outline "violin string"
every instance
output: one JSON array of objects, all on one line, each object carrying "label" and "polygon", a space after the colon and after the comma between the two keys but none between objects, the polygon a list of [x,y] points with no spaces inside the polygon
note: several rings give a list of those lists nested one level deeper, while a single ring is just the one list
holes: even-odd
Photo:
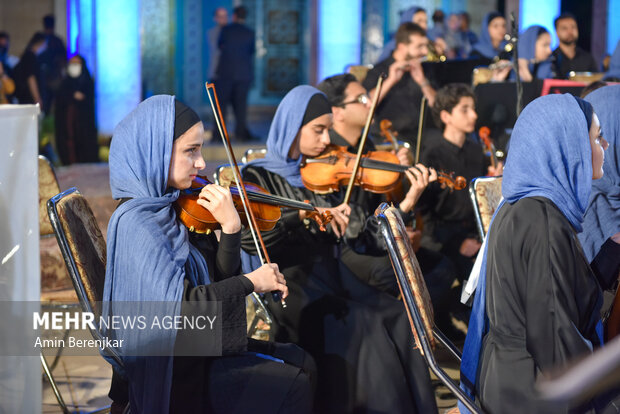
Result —
[{"label": "violin string", "polygon": [[[265,259],[263,256],[256,234],[253,221],[250,215],[249,209],[245,202],[244,197],[240,197],[245,212],[250,230],[261,264],[265,264]],[[214,101],[209,91],[210,87],[210,83],[206,83],[207,94],[213,111],[216,124],[222,140],[225,141],[225,135],[215,107]],[[241,195],[242,193],[239,179],[234,168],[232,168],[237,190]],[[232,157],[229,149],[225,142],[224,143],[224,147],[226,151],[228,159],[231,165],[233,164]],[[214,92],[215,94],[215,90],[213,86]]]}]

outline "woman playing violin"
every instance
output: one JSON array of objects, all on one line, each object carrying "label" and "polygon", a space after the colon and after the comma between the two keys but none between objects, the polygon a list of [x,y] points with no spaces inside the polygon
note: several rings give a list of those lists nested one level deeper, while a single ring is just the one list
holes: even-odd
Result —
[{"label": "woman playing violin", "polygon": [[[103,303],[110,309],[124,301],[137,303],[158,302],[170,304],[176,316],[184,315],[190,303],[220,302],[221,345],[213,354],[225,356],[175,356],[182,343],[187,343],[189,333],[184,330],[158,333],[147,332],[132,345],[139,349],[155,342],[164,347],[163,357],[122,355],[127,383],[123,385],[116,374],[111,393],[113,400],[127,386],[132,412],[162,413],[167,412],[250,412],[257,406],[269,412],[310,412],[311,394],[308,377],[299,367],[265,359],[247,351],[249,347],[285,360],[276,344],[248,343],[246,336],[245,297],[252,292],[282,291],[286,298],[288,291],[283,275],[275,264],[265,265],[250,273],[241,274],[240,247],[241,224],[228,190],[216,185],[208,185],[201,191],[198,203],[211,212],[222,228],[219,244],[213,232],[209,236],[190,234],[177,218],[173,205],[181,190],[188,188],[205,163],[202,157],[203,125],[194,111],[170,96],[160,95],[145,100],[116,127],[110,151],[110,184],[114,198],[122,200],[108,224],[107,261]],[[305,355],[300,349],[287,347],[287,351],[303,362]],[[127,331],[109,333],[131,338],[135,334]]]},{"label": "woman playing violin", "polygon": [[[269,304],[278,323],[277,340],[294,342],[310,352],[317,362],[318,376],[315,410],[322,413],[377,412],[437,412],[428,372],[418,351],[413,348],[413,338],[400,302],[363,284],[339,262],[340,247],[336,240],[346,233],[351,207],[341,204],[342,196],[337,193],[318,195],[303,187],[300,170],[303,156],[314,157],[322,153],[330,141],[328,133],[332,123],[331,105],[318,89],[304,85],[292,89],[279,105],[269,133],[266,158],[249,163],[242,171],[244,179],[258,184],[274,194],[297,200],[308,200],[319,209],[330,209],[335,216],[327,232],[320,232],[315,223],[305,219],[305,212],[284,211],[281,220],[272,231],[262,233],[271,256],[279,265],[286,278],[290,293],[286,310],[273,303]],[[244,235],[242,242],[244,250],[253,253],[254,247],[249,235]]]}]

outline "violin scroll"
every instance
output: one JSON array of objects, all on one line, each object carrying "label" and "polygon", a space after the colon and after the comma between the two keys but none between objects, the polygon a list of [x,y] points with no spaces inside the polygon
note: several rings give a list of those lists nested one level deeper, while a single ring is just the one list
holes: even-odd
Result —
[{"label": "violin scroll", "polygon": [[327,230],[326,227],[333,219],[333,214],[328,210],[321,212],[317,210],[308,213],[307,218],[314,220],[318,224],[320,231],[324,232]]},{"label": "violin scroll", "polygon": [[387,141],[391,143],[395,151],[398,151],[398,143],[396,138],[398,133],[392,130],[392,123],[389,119],[384,119],[380,121],[380,125],[381,135],[385,137]]},{"label": "violin scroll", "polygon": [[438,176],[437,181],[441,184],[441,188],[450,188],[451,191],[456,190],[460,190],[464,189],[467,185],[466,179],[462,176],[458,176],[454,177],[454,173],[452,172],[448,173],[444,172],[438,172]]}]

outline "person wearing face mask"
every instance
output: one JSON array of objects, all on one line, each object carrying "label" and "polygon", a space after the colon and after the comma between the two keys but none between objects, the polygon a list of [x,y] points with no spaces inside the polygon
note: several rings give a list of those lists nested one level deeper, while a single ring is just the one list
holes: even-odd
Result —
[{"label": "person wearing face mask", "polygon": [[55,134],[57,150],[61,161],[64,165],[78,163],[99,162],[98,154],[97,131],[95,121],[95,109],[94,82],[89,72],[83,57],[75,54],[69,61],[66,75],[63,79],[57,92],[55,107]]},{"label": "person wearing face mask", "polygon": [[422,61],[427,54],[429,41],[423,28],[413,22],[407,22],[400,25],[395,36],[395,48],[388,58],[378,63],[368,73],[362,84],[367,90],[370,98],[373,98],[379,77],[383,72],[388,75],[384,81],[377,105],[372,132],[379,136],[378,126],[381,120],[388,119],[392,122],[394,131],[398,132],[400,139],[413,143],[417,134],[420,109],[422,97],[426,97],[428,104],[432,106],[436,93],[422,66]]},{"label": "person wearing face mask", "polygon": [[8,33],[4,31],[0,31],[0,61],[4,66],[6,72],[10,75],[12,70],[19,61],[19,58],[9,53],[10,43],[10,37]]},{"label": "person wearing face mask", "polygon": [[37,60],[37,56],[45,50],[46,44],[46,39],[44,33],[36,32],[28,43],[20,60],[13,70],[13,74],[15,82],[15,96],[20,104],[38,104],[42,106],[42,100],[38,81],[40,74],[40,66]]},{"label": "person wearing face mask", "polygon": [[15,89],[15,85],[13,80],[9,77],[2,62],[0,62],[0,104],[4,104],[9,103],[9,96],[13,93]]},{"label": "person wearing face mask", "polygon": [[[598,411],[608,403],[604,396],[583,402],[576,408],[563,403],[539,400],[535,385],[537,380],[593,352],[593,348],[602,345],[600,334],[600,312],[603,290],[612,288],[618,276],[617,258],[620,254],[620,232],[606,239],[592,263],[584,254],[578,235],[585,225],[584,217],[594,182],[603,177],[604,152],[609,145],[602,136],[598,118],[591,104],[569,94],[551,94],[536,99],[523,110],[514,127],[503,177],[502,190],[503,199],[495,213],[488,232],[461,365],[461,387],[477,400],[485,413],[517,413],[618,412]],[[469,412],[462,407],[461,413]]]}]

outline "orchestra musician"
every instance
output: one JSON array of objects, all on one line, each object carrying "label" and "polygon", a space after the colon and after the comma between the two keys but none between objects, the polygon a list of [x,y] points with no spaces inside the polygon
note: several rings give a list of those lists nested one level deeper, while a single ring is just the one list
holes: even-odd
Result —
[{"label": "orchestra musician", "polygon": [[[577,236],[584,224],[584,216],[593,182],[603,176],[604,151],[609,145],[600,134],[599,121],[590,103],[568,94],[554,94],[537,98],[524,109],[514,127],[502,185],[503,201],[496,212],[489,230],[461,365],[461,386],[476,397],[483,410],[490,413],[562,413],[570,411],[566,403],[539,400],[535,387],[537,379],[593,351],[593,347],[602,345],[598,330],[603,289],[609,289],[618,277],[617,258],[620,254],[620,233],[607,240],[592,263],[585,257]],[[575,412],[594,412],[605,406],[607,397],[600,395],[575,408]],[[608,264],[616,261],[615,269]]]},{"label": "orchestra musician", "polygon": [[[316,194],[304,187],[300,167],[303,157],[317,157],[330,143],[328,132],[332,125],[332,109],[324,94],[314,87],[303,85],[290,90],[278,107],[269,132],[266,157],[247,164],[242,171],[243,179],[257,184],[274,194],[297,200],[308,200],[320,210],[328,209],[335,215],[326,232],[320,232],[315,223],[305,219],[305,212],[284,211],[281,220],[272,231],[264,232],[263,237],[272,258],[277,261],[286,279],[290,294],[286,310],[274,303],[269,303],[277,324],[276,340],[297,343],[316,359],[318,370],[315,410],[322,413],[377,412],[394,413],[425,413],[437,410],[428,370],[418,350],[413,348],[414,340],[401,302],[362,283],[339,261],[341,246],[336,241],[345,234],[352,207],[343,203],[340,193]],[[242,248],[251,254],[256,254],[250,235],[244,234]],[[251,266],[256,257],[243,254],[244,266]]]},{"label": "orchestra musician", "polygon": [[[144,413],[250,412],[259,406],[262,412],[307,413],[311,410],[312,395],[307,371],[311,371],[312,359],[296,346],[253,342],[249,344],[246,335],[245,297],[252,292],[282,291],[285,298],[288,292],[283,275],[275,264],[268,264],[242,275],[240,255],[241,223],[228,190],[213,184],[205,186],[200,193],[198,203],[210,212],[222,226],[219,243],[214,233],[203,235],[191,234],[179,221],[173,205],[181,190],[187,189],[205,164],[201,151],[203,143],[203,126],[197,114],[172,96],[160,95],[145,100],[116,127],[110,150],[110,183],[113,197],[122,201],[110,219],[107,235],[107,263],[103,298],[108,307],[122,301],[167,303],[179,315],[184,315],[189,303],[205,303],[219,301],[221,305],[221,349],[215,350],[220,356],[177,356],[175,352],[180,343],[188,338],[185,330],[147,330],[142,335],[131,329],[108,332],[132,341],[136,350],[161,343],[161,356],[140,356],[122,355],[127,383],[117,373],[122,371],[116,367],[110,396],[118,405],[123,396],[130,401],[131,412]],[[282,361],[301,361],[300,367]]]},{"label": "orchestra musician", "polygon": [[[366,226],[376,225],[373,219],[367,220],[381,202],[386,201],[386,195],[373,193],[356,186],[353,190],[352,200],[356,210],[350,215],[346,234],[348,243],[342,248],[341,260],[354,274],[366,283],[380,290],[397,296],[399,291],[390,260],[384,251],[382,241],[359,236],[359,232]],[[325,93],[332,107],[333,119],[333,126],[329,131],[330,143],[347,147],[349,152],[357,153],[361,136],[370,108],[370,101],[363,86],[350,74],[342,74],[326,78],[316,87]],[[455,337],[447,309],[447,294],[455,277],[452,263],[440,253],[418,247],[422,232],[417,228],[412,234],[412,242],[426,282],[435,312],[435,322],[442,332],[450,337]],[[430,182],[438,180],[436,171],[419,163],[406,173],[408,189],[400,199],[396,200],[399,211],[407,223],[414,219],[414,207],[421,194]],[[410,165],[407,155],[408,149],[403,147],[398,150],[397,156],[402,165]],[[364,152],[376,150],[372,140],[367,139]],[[379,232],[372,231],[373,235],[378,236]]]},{"label": "orchestra musician", "polygon": [[379,74],[386,73],[387,77],[384,81],[375,116],[375,124],[379,124],[382,119],[389,119],[393,124],[394,130],[398,133],[402,140],[412,143],[417,131],[422,98],[426,97],[431,107],[435,97],[435,91],[422,67],[422,60],[428,53],[428,40],[425,30],[415,23],[409,22],[400,25],[395,36],[396,46],[390,57],[378,63],[368,73],[362,84],[367,90],[371,99],[374,95]]}]

